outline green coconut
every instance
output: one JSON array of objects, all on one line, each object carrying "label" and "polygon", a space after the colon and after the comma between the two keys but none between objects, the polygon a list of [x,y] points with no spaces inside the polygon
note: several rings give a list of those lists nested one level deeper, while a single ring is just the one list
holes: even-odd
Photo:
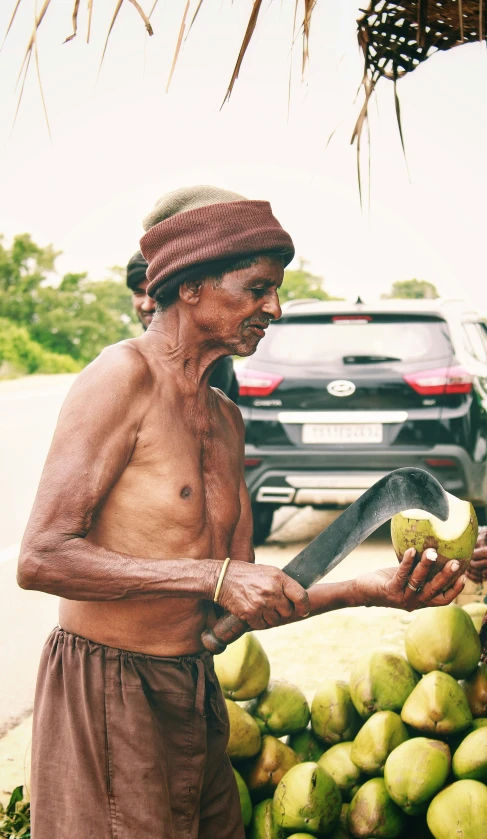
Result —
[{"label": "green coconut", "polygon": [[297,831],[302,831],[320,834],[328,834],[338,820],[342,804],[340,792],[334,780],[316,762],[301,763],[290,769],[278,786],[274,795],[274,818],[277,824],[288,832]]},{"label": "green coconut", "polygon": [[243,777],[246,783],[252,799],[255,802],[272,797],[279,782],[289,769],[299,762],[296,754],[290,747],[271,735],[264,735],[262,739],[261,748],[256,756],[243,764],[239,765]]},{"label": "green coconut", "polygon": [[417,737],[400,744],[389,756],[385,764],[384,779],[388,794],[405,813],[412,816],[426,813],[429,803],[438,792],[442,789],[446,782],[451,768],[451,757],[448,745],[438,740]]},{"label": "green coconut", "polygon": [[352,701],[348,684],[343,681],[326,680],[319,687],[313,699],[311,707],[311,719],[312,729],[317,738],[328,745],[334,745],[339,742],[352,741],[362,725],[362,721],[356,710]]},{"label": "green coconut", "polygon": [[245,782],[239,773],[234,768],[233,770],[238,789],[244,826],[247,827],[250,823],[252,815],[252,804],[248,788]]},{"label": "green coconut", "polygon": [[396,514],[391,521],[391,538],[397,557],[401,561],[407,548],[415,548],[418,557],[428,548],[434,548],[438,554],[436,562],[433,563],[427,579],[432,579],[444,566],[449,560],[458,559],[463,571],[469,565],[478,537],[478,524],[474,507],[470,502],[461,500],[447,492],[449,507],[449,518],[444,522],[425,511],[413,509]]},{"label": "green coconut", "polygon": [[266,689],[269,681],[270,673],[270,666],[268,658],[261,644],[253,633],[246,633],[227,647],[223,653],[215,657],[214,662],[215,671],[225,696],[234,700],[246,700],[255,698]]},{"label": "green coconut", "polygon": [[250,825],[247,834],[247,839],[285,839],[286,833],[275,823],[273,811],[273,803],[272,799],[268,799],[257,804],[254,808]]},{"label": "green coconut", "polygon": [[348,827],[352,836],[361,839],[394,839],[402,835],[406,822],[406,816],[388,794],[383,778],[375,778],[366,782],[358,791],[351,803],[348,812]]},{"label": "green coconut", "polygon": [[487,612],[487,604],[479,602],[474,602],[463,605],[462,607],[470,616],[475,627],[478,633],[480,631],[482,623],[484,617]]},{"label": "green coconut", "polygon": [[402,743],[409,739],[409,734],[399,715],[391,711],[379,711],[367,720],[357,735],[351,749],[351,759],[364,774],[371,776],[383,776],[385,764],[389,754]]},{"label": "green coconut", "polygon": [[428,826],[435,839],[455,839],[459,837],[463,839],[482,839],[487,836],[487,786],[475,780],[461,780],[452,784],[440,792],[433,800],[428,808],[427,817]]},{"label": "green coconut", "polygon": [[259,728],[255,720],[240,706],[231,700],[225,699],[226,704],[229,717],[230,730],[229,741],[227,747],[227,753],[231,759],[243,759],[252,757],[259,752],[261,745],[261,736]]},{"label": "green coconut", "polygon": [[459,606],[452,604],[447,606],[425,609],[417,613],[409,626],[406,634],[405,643],[407,657],[413,668],[423,674],[440,670],[458,679],[468,677],[476,668],[480,657],[481,647],[479,636],[469,615]]},{"label": "green coconut", "polygon": [[418,682],[418,677],[409,663],[404,657],[394,652],[378,650],[362,657],[353,667],[350,680],[350,693],[354,706],[361,717],[366,719],[372,716],[376,711],[387,710],[400,712],[404,703]]},{"label": "green coconut", "polygon": [[482,663],[478,666],[462,684],[467,700],[474,718],[482,718],[487,717],[487,665]]},{"label": "green coconut", "polygon": [[333,778],[339,789],[342,797],[342,801],[347,802],[351,801],[357,789],[365,780],[362,776],[361,771],[353,761],[350,756],[353,744],[352,742],[344,742],[331,747],[319,760],[318,764]]},{"label": "green coconut", "polygon": [[335,825],[330,834],[327,834],[328,839],[351,839],[352,835],[349,831],[348,826],[348,817],[349,803],[343,803],[338,823]]},{"label": "green coconut", "polygon": [[452,756],[454,754],[461,743],[471,732],[487,726],[487,718],[477,718],[472,721],[467,728],[458,734],[448,737],[447,740]]},{"label": "green coconut", "polygon": [[289,736],[286,741],[288,746],[294,750],[299,762],[317,762],[324,752],[325,748],[324,744],[319,741],[310,728],[305,729],[305,730]]},{"label": "green coconut", "polygon": [[304,693],[295,685],[282,679],[271,682],[263,693],[252,702],[247,705],[247,710],[254,718],[259,726],[262,734],[271,734],[277,737],[295,733],[306,729],[310,718],[310,710]]},{"label": "green coconut", "polygon": [[420,732],[442,738],[458,733],[467,729],[472,722],[472,715],[464,693],[457,681],[451,676],[443,672],[433,671],[423,677],[406,701],[402,710],[401,715],[403,722]]},{"label": "green coconut", "polygon": [[477,780],[487,784],[487,727],[482,727],[473,731],[467,735],[458,747],[454,755],[452,765],[453,773],[458,780],[468,779]]}]

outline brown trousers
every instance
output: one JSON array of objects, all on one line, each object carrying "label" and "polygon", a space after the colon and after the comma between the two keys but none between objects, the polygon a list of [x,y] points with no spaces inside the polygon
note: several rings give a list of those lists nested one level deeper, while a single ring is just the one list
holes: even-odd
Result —
[{"label": "brown trousers", "polygon": [[228,740],[228,717],[210,654],[173,658],[149,656],[103,646],[56,628],[47,640],[42,655],[35,699],[31,786],[33,839],[244,839],[239,797],[231,765],[225,751]]}]

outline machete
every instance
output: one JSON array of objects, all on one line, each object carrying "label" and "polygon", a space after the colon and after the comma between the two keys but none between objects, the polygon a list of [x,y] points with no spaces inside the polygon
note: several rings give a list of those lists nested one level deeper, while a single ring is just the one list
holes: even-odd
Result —
[{"label": "machete", "polygon": [[[413,467],[404,467],[391,472],[371,486],[332,523],[282,569],[286,574],[307,589],[327,574],[379,527],[397,513],[410,509],[422,509],[444,521],[448,518],[449,507],[446,493],[438,481],[426,471]],[[226,613],[216,623],[213,628],[205,631],[201,638],[206,649],[216,654],[223,652],[226,646],[251,628],[233,614]]]}]

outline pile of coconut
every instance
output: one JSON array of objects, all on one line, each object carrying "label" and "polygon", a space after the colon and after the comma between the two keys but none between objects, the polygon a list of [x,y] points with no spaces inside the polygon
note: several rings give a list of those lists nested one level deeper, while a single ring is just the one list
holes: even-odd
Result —
[{"label": "pile of coconut", "polygon": [[310,705],[299,687],[284,681],[270,681],[270,663],[260,643],[252,633],[241,638],[214,660],[217,674],[225,694],[230,722],[228,753],[234,767],[248,839],[306,839],[328,835],[331,839],[397,837],[487,839],[487,665],[480,663],[479,627],[487,606],[480,604],[464,608],[454,605],[417,612],[406,631],[405,655],[377,649],[354,666],[349,682],[327,679],[320,685]]}]

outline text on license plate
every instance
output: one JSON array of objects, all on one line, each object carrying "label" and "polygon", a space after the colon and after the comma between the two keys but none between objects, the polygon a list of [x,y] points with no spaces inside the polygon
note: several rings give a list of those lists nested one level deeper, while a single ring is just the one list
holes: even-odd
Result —
[{"label": "text on license plate", "polygon": [[302,442],[306,444],[320,443],[324,444],[331,443],[348,443],[352,444],[369,443],[381,443],[383,440],[383,425],[378,423],[376,424],[304,424],[302,430]]}]

